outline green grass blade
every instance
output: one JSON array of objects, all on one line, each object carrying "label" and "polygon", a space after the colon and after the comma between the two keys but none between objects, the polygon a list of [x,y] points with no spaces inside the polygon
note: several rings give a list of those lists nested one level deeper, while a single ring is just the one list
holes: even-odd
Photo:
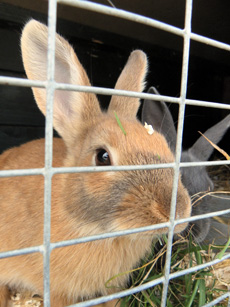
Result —
[{"label": "green grass blade", "polygon": [[199,287],[200,282],[199,278],[198,280],[196,280],[194,288],[191,296],[187,306],[185,307],[190,307],[195,305],[193,303]]},{"label": "green grass blade", "polygon": [[203,279],[201,279],[199,285],[199,307],[205,305],[206,301],[206,293],[205,280]]},{"label": "green grass blade", "polygon": [[222,250],[217,254],[217,259],[221,259],[226,251],[229,247],[230,243],[230,236],[226,244]]},{"label": "green grass blade", "polygon": [[118,116],[116,112],[114,110],[115,117],[120,128],[125,136],[126,136],[127,133],[126,132],[122,125]]}]

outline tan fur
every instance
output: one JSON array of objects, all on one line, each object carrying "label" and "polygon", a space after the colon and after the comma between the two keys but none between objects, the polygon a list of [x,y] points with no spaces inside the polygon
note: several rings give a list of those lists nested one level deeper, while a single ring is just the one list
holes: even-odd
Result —
[{"label": "tan fur", "polygon": [[[51,241],[55,242],[85,236],[167,222],[169,217],[173,179],[173,169],[140,170],[139,171],[60,174],[54,175],[52,179],[51,230]],[[133,99],[127,99],[121,104],[115,101],[107,114],[102,113],[95,95],[75,92],[63,92],[55,95],[54,108],[54,126],[64,140],[54,138],[53,149],[53,166],[94,166],[97,150],[102,148],[108,151],[112,165],[151,164],[173,162],[174,158],[163,136],[156,132],[149,136],[146,130],[136,119],[137,108],[133,113]],[[100,295],[104,295],[119,291],[125,287],[128,279],[127,274],[116,277],[107,288],[105,283],[112,277],[132,269],[150,250],[155,235],[167,232],[166,228],[149,232],[54,249],[51,253],[51,307],[60,307]],[[0,178],[0,241],[0,251],[4,251],[43,244],[43,225],[44,177],[36,176]],[[43,273],[42,254],[35,254],[0,259],[0,283],[3,287],[0,293],[0,307],[4,306],[8,293],[5,286],[34,291],[40,295],[43,295]],[[45,80],[46,69],[43,57],[47,49],[47,28],[36,21],[30,21],[25,27],[22,37],[22,51],[25,68],[29,78]],[[0,156],[0,169],[24,169],[44,167],[44,140],[37,140],[9,150]],[[68,78],[62,82],[77,83],[81,85],[90,85],[87,76],[72,49],[64,39],[56,35],[56,78],[60,81],[64,75]],[[119,79],[123,89],[141,90],[146,68],[143,52],[135,51],[134,58],[129,60]],[[179,180],[176,218],[189,217],[191,208],[188,193]],[[41,110],[45,113],[45,91],[33,88],[36,101]],[[136,70],[137,74],[140,68],[142,76],[135,79],[130,86],[128,73]],[[126,132],[125,136],[115,118],[112,109],[116,111]],[[186,224],[176,226],[175,232],[183,231]],[[103,305],[109,307],[116,305],[116,300]],[[62,72],[64,66],[67,70]]]},{"label": "tan fur", "polygon": [[8,287],[4,286],[0,286],[0,307],[9,307],[9,304],[8,303],[10,299],[10,293]]},{"label": "tan fur", "polygon": [[[141,92],[144,88],[144,78],[146,74],[147,68],[147,59],[145,53],[140,51],[141,50],[137,50],[132,52],[128,60],[127,64],[123,70],[115,86],[115,89],[123,90],[127,90]],[[112,114],[115,111],[117,111],[119,116],[123,116],[127,118],[131,118],[135,117],[139,107],[140,103],[138,98],[132,98],[123,96],[119,96],[113,95],[109,107],[108,112]],[[132,104],[132,106],[127,110],[126,103]]]}]

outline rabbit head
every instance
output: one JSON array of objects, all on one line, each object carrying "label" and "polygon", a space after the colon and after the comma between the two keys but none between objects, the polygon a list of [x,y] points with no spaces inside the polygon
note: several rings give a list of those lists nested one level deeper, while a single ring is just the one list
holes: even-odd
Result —
[{"label": "rabbit head", "polygon": [[[86,173],[70,173],[54,175],[52,181],[51,240],[56,241],[167,222],[169,218],[174,173],[171,168],[150,170],[118,171]],[[136,98],[113,96],[107,112],[102,112],[95,94],[78,91],[67,91],[55,90],[53,109],[53,124],[62,139],[53,139],[53,167],[92,166],[98,167],[105,166],[152,164],[174,162],[174,156],[165,139],[160,133],[154,132],[151,136],[136,118],[140,100]],[[117,274],[127,271],[134,267],[151,248],[153,238],[157,235],[167,232],[167,227],[158,230],[122,237],[55,249],[51,254],[51,305],[57,307],[89,297],[93,297],[115,291],[105,286],[106,281]],[[1,178],[0,190],[5,192],[0,195],[1,218],[0,233],[6,233],[6,237],[1,236],[2,243],[0,250],[6,250],[42,244],[43,224],[43,176],[29,176],[18,178]],[[47,56],[48,30],[46,26],[32,19],[26,25],[22,33],[21,44],[23,61],[26,73],[30,80],[47,80]],[[0,260],[0,284],[13,286],[31,287],[42,292],[42,261],[34,255],[28,255],[20,261],[15,258]],[[90,86],[89,80],[73,49],[65,39],[56,34],[55,47],[55,81],[83,86]],[[44,140],[37,140],[7,151],[0,156],[1,169],[10,169],[44,167]],[[147,60],[144,52],[137,50],[132,52],[116,84],[115,89],[135,91],[142,91],[147,68]],[[191,209],[190,197],[179,179],[177,198],[176,219],[189,217]],[[33,87],[36,102],[41,111],[46,115],[46,89]],[[114,282],[116,287],[124,287],[128,277],[122,274]],[[186,223],[175,226],[175,232],[180,232],[186,227]],[[15,206],[14,213],[9,209]],[[15,221],[15,211],[18,217]],[[9,232],[12,234],[9,241]]]},{"label": "rabbit head", "polygon": [[[224,209],[230,209],[230,198],[225,195],[218,199],[211,195],[206,196],[197,201],[201,194],[206,192],[213,191],[214,185],[204,166],[197,166],[195,167],[185,167],[181,168],[181,176],[182,182],[187,189],[191,197],[193,196],[194,201],[194,205],[192,208],[192,215],[197,215]],[[146,100],[143,105],[142,114],[142,121],[152,125],[156,130],[164,135],[172,151],[175,152],[176,144],[176,131],[171,113],[166,105],[163,101]],[[182,151],[181,158],[181,162],[190,162],[207,161],[211,155],[214,149],[209,142],[208,143],[202,135],[194,144],[192,147],[187,150]],[[214,228],[212,224],[214,223],[212,219],[201,219],[193,222],[192,230],[195,240],[199,243],[204,242],[204,240],[210,237],[210,231]],[[205,132],[205,136],[210,139],[214,143],[218,143],[230,126],[230,114],[228,116]],[[148,92],[152,94],[159,94],[155,87],[151,87]],[[221,225],[218,227],[222,228],[225,226]]]},{"label": "rabbit head", "polygon": [[[157,133],[149,135],[146,130],[135,118],[139,107],[139,100],[136,98],[113,96],[107,112],[103,113],[100,108],[96,95],[82,92],[73,92],[56,90],[54,97],[54,126],[65,142],[67,149],[67,155],[63,162],[65,166],[85,166],[145,164],[169,162],[173,161],[173,156],[163,136]],[[173,173],[171,169],[163,170],[110,173],[98,173],[83,175],[71,175],[82,184],[80,190],[76,194],[76,186],[70,193],[77,198],[78,206],[82,206],[82,215],[88,221],[93,220],[98,223],[100,219],[107,231],[136,227],[167,221],[170,207]],[[38,80],[46,80],[47,27],[35,21],[31,21],[24,29],[21,41],[23,61],[28,78]],[[87,75],[70,45],[60,36],[56,34],[55,73],[55,81],[65,83],[90,86]],[[142,91],[147,68],[147,61],[146,56],[142,51],[136,50],[131,55],[116,84],[115,89],[138,91]],[[181,184],[177,197],[184,200],[178,206],[177,214],[181,217],[188,216],[190,211],[188,198],[185,190]],[[45,115],[46,109],[46,90],[38,88],[33,88],[34,96],[39,107]],[[142,210],[135,212],[140,200],[146,198],[146,203]],[[73,213],[76,209],[72,199],[67,209]],[[115,114],[119,117],[126,134],[124,134],[117,121]],[[162,182],[167,178],[168,184],[163,186]],[[147,191],[152,191],[156,197],[151,200],[152,194]],[[186,209],[184,212],[184,202],[186,202]],[[179,232],[182,226],[177,226]],[[95,205],[92,210],[91,202]],[[66,175],[67,181],[70,175]]]}]

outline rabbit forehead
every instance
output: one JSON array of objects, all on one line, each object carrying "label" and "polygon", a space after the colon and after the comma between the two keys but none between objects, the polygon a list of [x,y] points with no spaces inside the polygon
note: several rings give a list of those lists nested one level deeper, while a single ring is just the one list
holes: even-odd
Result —
[{"label": "rabbit forehead", "polygon": [[167,162],[171,162],[174,160],[174,156],[169,148],[167,143],[162,135],[155,131],[151,136],[138,120],[134,120],[120,119],[121,127],[115,118],[108,118],[107,116],[100,118],[96,124],[91,128],[86,141],[88,147],[93,148],[105,147],[111,150],[111,153],[115,152],[119,159],[118,164],[126,164],[130,160],[130,156],[134,157],[138,153],[143,153],[139,155],[139,163],[133,158],[128,164],[146,164],[145,158],[145,154],[149,157],[157,156],[159,161],[161,159]]}]

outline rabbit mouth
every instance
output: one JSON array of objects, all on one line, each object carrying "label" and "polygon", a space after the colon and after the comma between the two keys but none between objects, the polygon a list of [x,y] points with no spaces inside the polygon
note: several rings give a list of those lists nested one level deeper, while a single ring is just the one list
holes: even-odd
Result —
[{"label": "rabbit mouth", "polygon": [[[124,230],[145,227],[151,226],[159,224],[159,228],[153,230],[145,231],[135,234],[138,236],[149,236],[153,237],[156,235],[160,235],[168,233],[168,225],[163,225],[169,222],[169,216],[166,206],[164,206],[155,201],[154,201],[149,205],[146,204],[141,206],[135,202],[135,198],[130,195],[125,200],[125,202],[123,198],[123,205],[118,211],[117,215],[116,220],[113,225],[116,230]],[[188,223],[183,223],[175,226],[174,232],[179,233],[183,231],[187,226]],[[139,210],[136,209],[139,207]]]}]

